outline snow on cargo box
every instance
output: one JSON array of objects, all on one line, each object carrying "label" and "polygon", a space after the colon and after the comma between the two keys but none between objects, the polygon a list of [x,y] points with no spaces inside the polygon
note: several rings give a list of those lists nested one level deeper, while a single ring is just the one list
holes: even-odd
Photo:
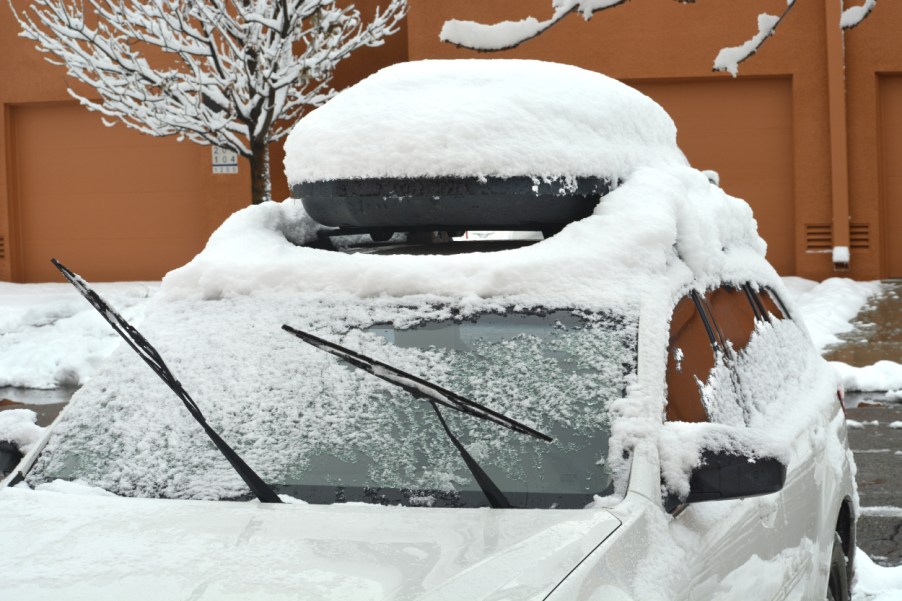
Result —
[{"label": "snow on cargo box", "polygon": [[526,60],[432,60],[391,65],[350,88],[299,121],[286,142],[285,169],[294,197],[303,199],[307,212],[322,224],[336,226],[470,226],[474,228],[540,228],[544,224],[562,225],[589,215],[601,196],[641,166],[687,164],[676,144],[676,126],[663,109],[644,94],[603,75],[568,65]]}]

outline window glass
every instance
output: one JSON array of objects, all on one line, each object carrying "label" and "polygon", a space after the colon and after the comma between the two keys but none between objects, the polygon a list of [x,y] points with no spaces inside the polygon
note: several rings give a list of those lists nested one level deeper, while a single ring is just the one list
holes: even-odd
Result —
[{"label": "window glass", "polygon": [[743,289],[725,286],[705,293],[719,331],[725,343],[730,342],[735,352],[742,351],[748,343],[755,328],[755,314],[752,304]]},{"label": "window glass", "polygon": [[715,355],[708,332],[691,296],[686,296],[676,305],[671,322],[666,375],[667,391],[666,418],[670,421],[701,422],[707,421],[708,416],[702,400],[701,386],[708,380],[715,363]]},{"label": "window glass", "polygon": [[[539,308],[526,312],[485,312],[460,318],[456,307],[419,305],[401,306],[382,302],[320,303],[297,301],[285,321],[427,380],[527,424],[554,438],[549,444],[448,408],[441,409],[449,428],[514,506],[537,508],[583,508],[597,494],[611,494],[613,475],[606,462],[609,435],[608,404],[623,397],[636,372],[637,318],[609,311],[588,312]],[[186,373],[186,384],[203,402],[204,415],[279,494],[288,494],[310,503],[357,502],[443,507],[480,507],[488,502],[429,404],[294,338],[273,336],[254,319],[261,300],[237,299],[227,311],[201,316],[210,332],[228,318],[229,341],[248,337],[247,345],[223,345],[223,353],[210,353]],[[70,411],[27,479],[34,485],[56,479],[83,480],[121,495],[180,498],[244,498],[246,487],[162,385],[139,385],[154,376],[130,355],[111,384],[81,392],[79,411]],[[179,345],[171,345],[166,358],[179,365]],[[267,388],[261,391],[254,372],[265,368]],[[265,354],[266,360],[246,361],[247,348]],[[230,376],[193,378],[193,372]]]},{"label": "window glass", "polygon": [[766,288],[759,291],[757,295],[766,312],[772,315],[778,319],[785,319],[786,316],[784,311],[782,310],[783,304],[772,290]]}]

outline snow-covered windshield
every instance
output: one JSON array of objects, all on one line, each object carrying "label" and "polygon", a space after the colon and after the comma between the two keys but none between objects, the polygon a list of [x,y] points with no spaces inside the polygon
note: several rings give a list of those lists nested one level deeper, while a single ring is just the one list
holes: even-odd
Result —
[{"label": "snow-covered windshield", "polygon": [[[427,322],[403,329],[382,323],[348,333],[342,342],[386,363],[418,374],[442,386],[534,426],[555,440],[550,444],[448,409],[442,411],[450,427],[515,507],[582,507],[596,494],[608,492],[612,477],[605,466],[608,433],[605,404],[624,394],[626,379],[635,366],[635,331],[612,318],[599,315],[578,316],[565,310],[541,314],[483,314],[473,319]],[[333,393],[366,402],[367,425],[355,435],[359,443],[338,449],[320,448],[278,482],[282,489],[308,501],[333,502],[337,499],[395,503],[462,506],[485,505],[484,497],[428,404],[401,390],[383,386],[363,396],[356,383],[373,379],[346,366],[342,385],[335,385]]]},{"label": "snow-covered windshield", "polygon": [[[583,507],[596,494],[611,493],[611,474],[605,464],[608,446],[607,403],[623,396],[636,366],[636,320],[613,314],[566,311],[488,312],[463,317],[451,307],[381,307],[364,304],[343,308],[315,305],[284,308],[284,321],[428,380],[533,427],[555,439],[551,444],[446,408],[442,411],[451,429],[515,507]],[[228,394],[217,394],[208,386],[201,394],[194,391],[190,377],[179,376],[195,397],[209,420],[275,490],[315,504],[351,501],[432,506],[487,506],[487,501],[427,403],[280,331],[251,325],[244,330],[252,340],[235,351],[257,350],[259,357],[244,357],[265,374],[266,387],[248,391],[241,378],[254,379],[253,368],[242,366]],[[147,367],[123,360],[117,380],[87,385],[84,398],[73,404],[28,479],[32,484],[57,478],[81,479],[124,495],[188,498],[243,498],[245,492],[197,429],[162,388],[142,384]],[[233,350],[214,337],[203,343],[215,357],[204,367],[204,357],[192,355],[193,371],[223,371],[222,353]],[[238,308],[231,302],[209,305],[221,317]],[[268,339],[269,349],[253,344]],[[273,377],[277,370],[291,375]],[[234,341],[242,332],[229,332]]]}]

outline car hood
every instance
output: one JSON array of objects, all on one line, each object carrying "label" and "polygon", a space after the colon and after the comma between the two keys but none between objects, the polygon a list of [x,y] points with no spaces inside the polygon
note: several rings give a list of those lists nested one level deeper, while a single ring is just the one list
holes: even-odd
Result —
[{"label": "car hood", "polygon": [[358,504],[332,505],[281,504],[136,499],[30,490],[21,486],[0,491],[0,525],[6,553],[3,587],[12,599],[151,599],[160,600],[249,599],[436,600],[539,599],[548,594],[585,556],[621,524],[607,510],[517,510],[384,507]]}]

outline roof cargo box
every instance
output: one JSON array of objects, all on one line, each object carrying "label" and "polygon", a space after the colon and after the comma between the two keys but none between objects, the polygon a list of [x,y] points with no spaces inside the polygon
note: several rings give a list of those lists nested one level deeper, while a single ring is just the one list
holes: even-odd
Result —
[{"label": "roof cargo box", "polygon": [[543,179],[526,177],[494,178],[460,177],[441,177],[437,178],[405,178],[353,179],[295,184],[291,196],[302,199],[306,211],[315,221],[328,226],[358,228],[427,229],[433,228],[457,230],[528,229],[540,230],[558,227],[590,215],[601,197],[613,188],[610,181],[596,177]]}]

